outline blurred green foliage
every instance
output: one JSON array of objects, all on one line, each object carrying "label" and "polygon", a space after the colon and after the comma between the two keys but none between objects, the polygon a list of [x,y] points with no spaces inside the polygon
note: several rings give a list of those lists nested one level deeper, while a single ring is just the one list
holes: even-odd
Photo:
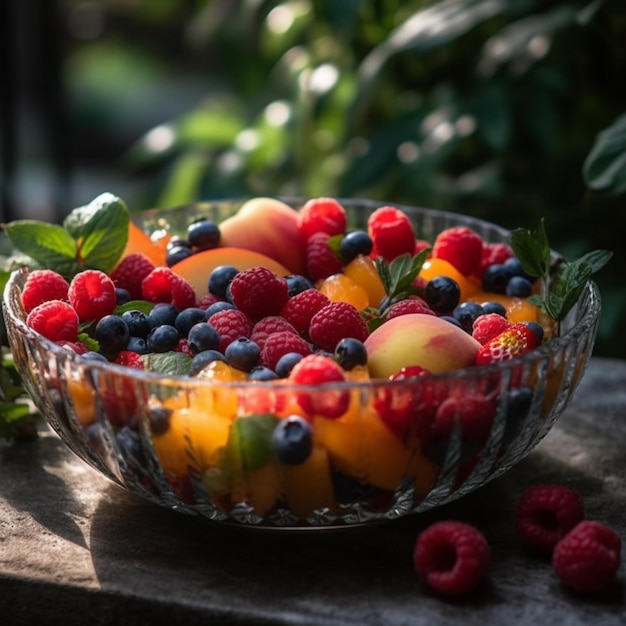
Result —
[{"label": "blurred green foliage", "polygon": [[[286,0],[152,0],[84,2],[66,1],[77,35],[68,48],[67,79],[79,123],[91,149],[105,145],[135,114],[135,122],[111,149],[118,166],[144,184],[138,198],[126,198],[133,209],[175,205],[201,198],[261,195],[358,196],[458,211],[500,223],[506,227],[533,227],[544,216],[552,245],[571,258],[598,247],[615,251],[614,259],[598,278],[606,304],[596,354],[626,357],[626,292],[621,286],[626,264],[622,237],[625,229],[624,134],[626,46],[626,2],[612,0]],[[91,37],[80,36],[80,25],[94,24],[94,6],[98,6],[99,30]],[[154,91],[159,80],[168,88]]]}]

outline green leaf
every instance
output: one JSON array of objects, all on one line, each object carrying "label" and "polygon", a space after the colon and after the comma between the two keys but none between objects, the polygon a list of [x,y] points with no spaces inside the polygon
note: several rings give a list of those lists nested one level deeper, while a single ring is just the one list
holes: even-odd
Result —
[{"label": "green leaf", "polygon": [[273,431],[279,420],[274,414],[257,414],[238,417],[233,423],[231,429],[227,446],[230,459],[245,470],[252,471],[263,466],[271,460],[274,453],[271,440]]},{"label": "green leaf", "polygon": [[592,189],[618,195],[626,190],[626,114],[623,114],[610,126],[598,134],[590,152],[583,165],[583,177],[587,186]]},{"label": "green leaf", "polygon": [[536,231],[532,231],[521,228],[513,230],[510,235],[510,243],[515,255],[519,260],[525,272],[534,277],[546,279],[549,273],[551,259],[550,254],[550,248],[545,228],[544,220],[542,218]]},{"label": "green leaf", "polygon": [[84,332],[79,334],[77,340],[85,345],[90,351],[99,352],[100,346],[98,341],[94,339],[87,333]]},{"label": "green leaf", "polygon": [[120,198],[109,193],[105,193],[100,195],[87,205],[73,210],[65,219],[63,225],[69,234],[79,243],[79,263],[86,267],[98,269],[107,273],[111,271],[118,261],[122,254],[126,245],[128,236],[128,227],[130,219],[128,208]]},{"label": "green leaf", "polygon": [[141,356],[141,360],[144,364],[145,370],[173,376],[185,376],[189,374],[191,363],[191,358],[187,355],[180,352],[171,351],[163,353],[153,353]]},{"label": "green leaf", "polygon": [[43,267],[51,268],[66,276],[72,275],[76,267],[77,248],[76,243],[70,234],[61,226],[36,220],[17,220],[3,225],[5,231],[14,247],[24,254],[30,257]]},{"label": "green leaf", "polygon": [[119,306],[117,306],[114,311],[114,314],[119,315],[131,310],[138,310],[147,315],[154,307],[154,303],[149,302],[144,300],[132,300]]},{"label": "green leaf", "polygon": [[412,285],[418,275],[431,249],[425,249],[413,257],[407,253],[401,255],[395,258],[391,263],[387,263],[382,257],[375,258],[375,265],[380,277],[387,296],[387,300],[391,302],[394,299],[406,298],[410,295],[419,293],[419,290]]}]

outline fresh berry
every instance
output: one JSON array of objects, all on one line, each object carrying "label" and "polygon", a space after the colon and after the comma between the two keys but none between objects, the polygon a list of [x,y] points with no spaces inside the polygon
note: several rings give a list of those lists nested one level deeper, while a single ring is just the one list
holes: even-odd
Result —
[{"label": "fresh berry", "polygon": [[504,305],[497,301],[488,301],[481,303],[481,305],[485,314],[489,314],[494,313],[506,318],[507,316],[507,311]]},{"label": "fresh berry", "polygon": [[509,280],[505,288],[505,295],[510,297],[525,298],[529,297],[532,292],[533,286],[531,282],[525,278],[520,276],[512,276]]},{"label": "fresh berry", "polygon": [[205,350],[200,352],[193,357],[189,372],[190,376],[196,376],[215,361],[226,362],[224,354],[216,350]]},{"label": "fresh berry", "polygon": [[340,256],[344,264],[348,264],[360,255],[369,256],[373,248],[373,242],[370,236],[367,232],[360,230],[355,230],[346,234],[341,241],[339,249]]},{"label": "fresh berry", "polygon": [[213,294],[219,298],[224,299],[226,298],[227,290],[234,277],[240,272],[236,267],[229,265],[222,265],[214,268],[209,276],[208,287],[209,293]]},{"label": "fresh berry", "polygon": [[177,317],[180,312],[178,308],[172,304],[163,302],[161,303],[156,303],[154,307],[150,311],[148,315],[148,319],[152,328],[159,326],[163,324],[174,325]]},{"label": "fresh berry", "polygon": [[485,270],[489,267],[496,264],[501,264],[513,256],[513,252],[509,245],[502,243],[490,243],[484,242],[480,261],[475,271],[475,275],[479,278],[481,278]]},{"label": "fresh berry", "polygon": [[227,346],[225,352],[226,359],[229,365],[241,371],[248,372],[258,365],[261,351],[259,345],[247,337],[239,337]]},{"label": "fresh berry", "polygon": [[47,269],[32,270],[27,276],[21,296],[22,305],[27,314],[37,306],[49,300],[58,300],[62,301],[67,300],[69,285],[66,279],[55,271]]},{"label": "fresh berry", "polygon": [[162,353],[174,350],[177,346],[180,339],[180,334],[174,326],[164,324],[153,329],[146,339],[149,351],[157,353]]},{"label": "fresh berry", "polygon": [[277,457],[281,463],[289,465],[297,465],[303,463],[311,454],[313,443],[312,428],[308,421],[301,417],[294,415],[281,420],[276,426],[272,434],[272,444]]},{"label": "fresh berry", "polygon": [[178,331],[181,337],[187,337],[190,330],[194,325],[206,321],[207,318],[205,310],[198,307],[190,307],[179,312],[173,324]]},{"label": "fresh berry", "polygon": [[131,336],[146,338],[152,327],[148,315],[142,311],[136,309],[133,309],[122,312],[121,316],[127,325]]},{"label": "fresh berry", "polygon": [[182,353],[192,358],[196,354],[192,351],[189,339],[184,337],[179,339],[178,345],[174,348],[174,351]]},{"label": "fresh berry", "polygon": [[220,345],[220,338],[217,331],[211,324],[204,322],[199,322],[190,329],[187,337],[190,353],[194,355],[207,350],[217,350]]},{"label": "fresh berry", "polygon": [[288,287],[288,293],[290,298],[291,298],[307,290],[315,288],[311,280],[304,276],[297,274],[292,274],[285,277]]},{"label": "fresh berry", "polygon": [[220,339],[219,350],[223,353],[230,342],[242,336],[249,337],[252,331],[253,325],[247,316],[241,311],[237,309],[227,309],[218,312],[208,318],[208,322],[217,332]]},{"label": "fresh berry", "polygon": [[148,257],[141,253],[132,253],[122,259],[111,273],[110,276],[116,286],[127,290],[131,295],[132,299],[138,300],[143,298],[142,289],[142,281],[155,269],[155,265]]},{"label": "fresh berry", "polygon": [[452,278],[445,276],[437,276],[429,280],[423,293],[423,298],[431,309],[438,315],[443,315],[450,314],[460,302],[461,291],[458,283]]},{"label": "fresh berry", "polygon": [[306,246],[306,266],[308,275],[315,281],[326,278],[341,271],[342,264],[338,257],[328,244],[329,235],[323,232],[319,232],[308,238]]},{"label": "fresh berry", "polygon": [[452,596],[465,594],[477,588],[487,575],[491,557],[491,549],[484,535],[475,527],[460,521],[448,520],[434,523],[420,533],[416,542],[413,555],[414,566],[418,574],[427,586],[440,593]]},{"label": "fresh berry", "polygon": [[437,236],[433,245],[432,253],[432,257],[445,260],[455,267],[459,272],[465,276],[469,276],[476,271],[481,261],[483,249],[483,241],[479,234],[468,227],[464,226],[456,226],[444,230]]},{"label": "fresh berry", "polygon": [[340,366],[330,357],[319,354],[311,354],[300,360],[293,368],[288,379],[289,383],[320,387],[309,392],[296,393],[297,402],[310,418],[317,416],[332,419],[338,418],[346,412],[349,406],[350,398],[350,392],[346,389],[333,388],[332,383],[345,383],[345,376]]},{"label": "fresh berry", "polygon": [[497,313],[481,314],[474,322],[472,328],[472,336],[482,345],[498,335],[511,326],[511,323],[504,317]]},{"label": "fresh berry", "polygon": [[72,342],[64,340],[55,342],[59,346],[72,351],[79,355],[83,355],[89,352],[89,348],[83,343],[79,341]]},{"label": "fresh berry", "polygon": [[463,329],[470,334],[472,333],[474,321],[480,316],[484,315],[484,311],[481,305],[475,302],[467,301],[459,304],[452,312],[452,317],[458,321]]},{"label": "fresh berry", "polygon": [[191,248],[185,245],[179,245],[167,248],[165,263],[168,267],[172,267],[189,257],[193,256],[194,252]]},{"label": "fresh berry", "polygon": [[206,310],[211,306],[221,301],[219,297],[212,293],[207,293],[203,295],[203,296],[199,298],[196,304],[198,308],[201,308]]},{"label": "fresh berry", "polygon": [[276,364],[275,371],[276,376],[280,378],[287,378],[291,372],[296,363],[297,363],[305,356],[296,352],[289,352],[282,355]]},{"label": "fresh berry", "polygon": [[131,335],[126,346],[126,351],[134,352],[140,355],[148,354],[149,350],[148,346],[147,339],[143,337],[139,337]]},{"label": "fresh berry", "polygon": [[128,367],[132,367],[136,369],[144,369],[144,365],[140,355],[134,352],[126,350],[123,350],[119,352],[114,360],[114,363]]},{"label": "fresh berry", "polygon": [[270,270],[261,266],[257,266],[240,272],[235,276],[230,284],[230,291],[233,304],[253,321],[257,321],[265,317],[279,314],[289,297],[287,284],[284,278],[279,277]]},{"label": "fresh berry", "polygon": [[33,308],[27,316],[26,323],[32,329],[48,339],[55,342],[63,341],[76,342],[78,335],[79,318],[73,307],[69,303],[59,300],[50,300],[39,305]]},{"label": "fresh berry", "polygon": [[265,341],[270,334],[282,331],[287,331],[297,335],[298,333],[292,324],[283,317],[278,315],[261,318],[254,326],[250,338],[253,341],[258,344],[261,349],[263,348]]},{"label": "fresh berry", "polygon": [[312,342],[320,348],[332,353],[341,339],[348,337],[364,342],[369,334],[368,327],[357,309],[352,305],[346,302],[331,302],[320,310],[312,317],[308,334]]},{"label": "fresh berry", "polygon": [[188,282],[169,268],[165,267],[157,267],[144,278],[142,282],[142,298],[153,303],[169,303],[181,310],[195,306],[196,302],[195,292]]},{"label": "fresh berry", "polygon": [[335,348],[334,355],[335,359],[342,369],[346,371],[352,370],[356,367],[366,365],[368,356],[367,351],[363,342],[357,339],[349,337],[345,337],[338,342]]},{"label": "fresh berry", "polygon": [[510,360],[515,357],[528,353],[534,349],[540,344],[537,335],[526,325],[522,323],[514,323],[502,332],[485,343],[478,351],[476,357],[476,365],[482,365]]},{"label": "fresh berry", "polygon": [[321,197],[308,200],[298,211],[297,224],[299,229],[303,234],[306,239],[320,232],[331,236],[343,234],[346,229],[347,219],[344,207],[336,200],[332,198]]},{"label": "fresh berry", "polygon": [[69,302],[73,306],[81,321],[99,320],[103,317],[112,313],[117,305],[116,288],[110,277],[104,272],[97,270],[85,270],[75,275],[69,284],[68,295]]},{"label": "fresh berry", "polygon": [[188,225],[187,232],[187,239],[190,245],[195,249],[199,251],[215,248],[219,243],[221,234],[218,225],[209,219],[200,219]]},{"label": "fresh berry", "polygon": [[551,553],[558,542],[585,517],[583,497],[576,491],[559,484],[537,484],[528,488],[522,493],[517,506],[515,522],[516,529],[526,544],[537,551]]},{"label": "fresh berry", "polygon": [[269,335],[265,340],[260,359],[261,363],[274,371],[280,359],[285,355],[289,353],[297,353],[303,356],[310,354],[311,350],[309,343],[299,336],[290,331],[281,331]]},{"label": "fresh berry", "polygon": [[300,335],[307,336],[312,317],[321,309],[330,303],[329,298],[316,289],[308,289],[290,298],[282,309],[280,315],[288,321],[296,330]]},{"label": "fresh berry", "polygon": [[121,316],[111,314],[100,319],[96,325],[94,335],[100,346],[100,350],[104,353],[109,355],[117,353],[127,348],[130,335],[127,325]]},{"label": "fresh berry", "polygon": [[512,271],[504,264],[494,264],[486,268],[481,277],[481,286],[483,291],[494,293],[504,294],[508,283],[512,277]]},{"label": "fresh berry", "polygon": [[415,248],[415,234],[413,226],[408,216],[396,207],[384,206],[375,210],[368,218],[368,232],[373,242],[372,254],[374,258],[379,256],[389,262],[398,256],[405,254],[413,255]]},{"label": "fresh berry", "polygon": [[621,540],[618,534],[612,529],[597,521],[587,520],[581,522],[570,531],[555,547],[552,558],[553,567],[559,579],[566,587],[581,593],[597,593],[609,587],[615,580],[621,559]]},{"label": "fresh berry", "polygon": [[402,300],[391,305],[385,314],[385,318],[389,320],[402,315],[413,314],[420,314],[437,315],[421,297],[413,297]]}]

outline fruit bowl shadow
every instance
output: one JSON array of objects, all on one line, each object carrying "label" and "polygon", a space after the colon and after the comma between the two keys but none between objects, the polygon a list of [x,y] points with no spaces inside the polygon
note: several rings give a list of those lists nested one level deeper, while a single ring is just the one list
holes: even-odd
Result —
[{"label": "fruit bowl shadow", "polygon": [[[14,271],[4,292],[3,309],[11,351],[26,389],[45,420],[75,454],[118,485],[155,504],[222,522],[285,529],[346,527],[396,518],[434,508],[466,495],[510,469],[538,445],[567,406],[585,370],[594,347],[601,307],[597,286],[590,282],[552,341],[524,356],[501,364],[468,368],[412,380],[347,382],[311,387],[265,382],[225,382],[166,376],[85,359],[44,339],[27,327],[20,296],[28,271]],[[334,395],[349,397],[348,410],[337,420],[315,417],[312,422],[314,447],[306,461],[295,466],[277,462],[267,441],[279,413],[284,414],[299,393],[314,402]],[[496,407],[491,430],[480,437],[464,431],[458,418],[446,439],[432,437],[432,408],[446,397],[487,394]],[[190,221],[203,216],[219,221],[234,214],[242,202],[220,200],[136,215],[135,222],[149,232],[161,229],[181,235]],[[435,210],[397,206],[410,215],[419,237],[431,241],[445,228],[466,224],[490,242],[507,241],[508,232],[495,225],[465,216]],[[340,200],[348,213],[350,228],[364,228],[369,214],[382,204],[364,200]],[[384,424],[375,408],[382,402],[394,410],[410,412],[409,426],[399,435]],[[168,429],[156,417],[165,411],[169,418]],[[286,199],[294,207],[302,206],[303,200]]]}]

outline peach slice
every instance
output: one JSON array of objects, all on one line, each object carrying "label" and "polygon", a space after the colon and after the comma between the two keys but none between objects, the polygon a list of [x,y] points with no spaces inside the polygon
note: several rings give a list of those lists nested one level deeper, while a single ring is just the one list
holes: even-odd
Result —
[{"label": "peach slice", "polygon": [[122,254],[122,258],[134,253],[141,253],[148,257],[156,266],[165,266],[165,250],[163,246],[160,246],[151,240],[148,234],[143,231],[138,225],[131,221],[129,225],[127,244]]},{"label": "peach slice", "polygon": [[197,253],[171,266],[173,271],[187,280],[193,288],[198,299],[207,293],[209,276],[214,269],[222,265],[231,265],[240,270],[244,270],[257,266],[262,266],[283,277],[291,273],[287,268],[273,259],[261,253],[237,247],[221,247]]}]

